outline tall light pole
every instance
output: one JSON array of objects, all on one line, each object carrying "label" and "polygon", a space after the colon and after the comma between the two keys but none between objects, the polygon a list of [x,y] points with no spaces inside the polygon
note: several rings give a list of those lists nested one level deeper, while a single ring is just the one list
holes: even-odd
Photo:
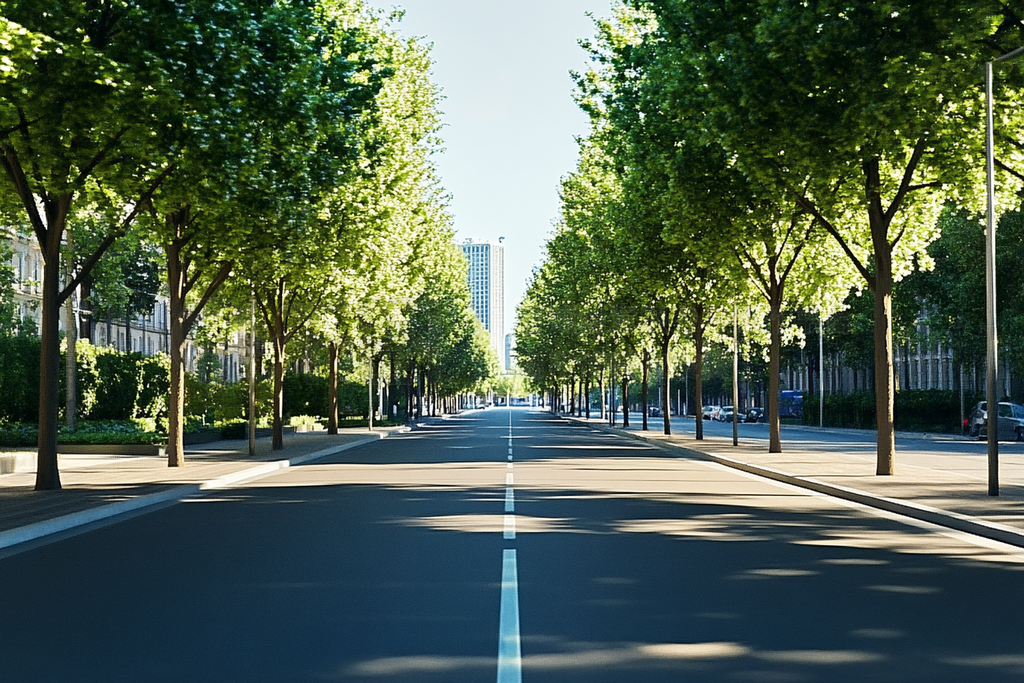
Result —
[{"label": "tall light pole", "polygon": [[996,294],[996,263],[994,165],[993,79],[993,64],[1013,59],[1024,53],[1024,46],[985,63],[986,112],[986,178],[987,182],[986,243],[986,331],[987,365],[986,391],[987,413],[988,495],[999,496],[998,465],[999,456],[998,445],[998,372]]}]

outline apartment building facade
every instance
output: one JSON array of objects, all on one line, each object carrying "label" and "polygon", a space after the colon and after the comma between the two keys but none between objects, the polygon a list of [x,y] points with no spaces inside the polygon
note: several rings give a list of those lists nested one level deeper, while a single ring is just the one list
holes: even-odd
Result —
[{"label": "apartment building facade", "polygon": [[[92,312],[82,307],[77,292],[70,300],[76,313],[78,338],[87,340],[94,345],[149,355],[169,351],[170,338],[169,321],[169,304],[166,296],[157,295],[151,310],[127,319],[92,319]],[[12,251],[10,264],[14,274],[14,297],[18,318],[23,321],[30,321],[37,330],[41,324],[41,295],[43,264],[42,255],[35,240],[22,235],[8,235],[7,242]],[[243,331],[230,335],[228,342],[215,350],[222,369],[222,380],[229,382],[239,381],[244,378],[244,369],[247,365],[247,348]],[[202,350],[190,339],[186,343],[185,361],[188,371],[195,371]],[[58,322],[61,332],[67,332],[67,319],[63,314]]]}]

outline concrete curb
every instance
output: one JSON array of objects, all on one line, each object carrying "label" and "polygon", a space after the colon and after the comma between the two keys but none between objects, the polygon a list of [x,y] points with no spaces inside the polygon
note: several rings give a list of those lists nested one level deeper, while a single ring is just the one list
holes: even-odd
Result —
[{"label": "concrete curb", "polygon": [[17,545],[150,507],[170,502],[176,502],[206,491],[222,489],[243,482],[267,476],[292,466],[298,465],[381,440],[388,436],[388,432],[378,432],[359,440],[288,459],[269,462],[219,477],[197,484],[178,485],[167,490],[113,503],[0,532],[0,551]]},{"label": "concrete curb", "polygon": [[830,496],[846,500],[988,539],[1024,548],[1024,530],[912,502],[880,496],[855,489],[827,483],[811,478],[792,475],[773,469],[747,463],[680,445],[649,438],[642,434],[582,421],[572,417],[562,416],[567,421],[606,432],[638,440],[663,450],[678,452],[692,458],[708,460],[733,469]]}]

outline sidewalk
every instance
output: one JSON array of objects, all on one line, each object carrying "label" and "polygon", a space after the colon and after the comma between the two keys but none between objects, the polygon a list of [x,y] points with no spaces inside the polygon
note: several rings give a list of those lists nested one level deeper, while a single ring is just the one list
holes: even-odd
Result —
[{"label": "sidewalk", "polygon": [[0,475],[0,549],[150,506],[182,499],[208,489],[214,489],[266,475],[283,468],[376,441],[406,428],[385,428],[370,432],[364,428],[343,429],[337,437],[319,433],[286,435],[284,450],[272,451],[270,438],[258,439],[256,456],[249,457],[248,441],[238,440],[216,442],[186,447],[186,466],[179,468],[168,468],[166,458],[143,456],[60,456],[59,463],[63,490],[34,492],[35,472],[24,472]]},{"label": "sidewalk", "polygon": [[[740,436],[738,446],[733,447],[731,437],[709,436],[697,442],[692,435],[662,435],[660,419],[648,432],[641,432],[632,424],[629,431],[609,427],[601,420],[562,416],[570,421],[587,424],[591,427],[640,439],[689,457],[705,458],[733,468],[793,485],[1017,546],[1024,547],[1024,452],[1019,445],[1000,444],[1000,497],[987,496],[987,458],[983,448],[936,450],[934,438],[900,435],[897,441],[896,474],[892,476],[875,476],[875,447],[860,441],[846,445],[817,440],[786,440],[787,428],[783,428],[783,453],[769,454],[766,440]],[[817,432],[842,437],[843,431],[825,429]]]}]

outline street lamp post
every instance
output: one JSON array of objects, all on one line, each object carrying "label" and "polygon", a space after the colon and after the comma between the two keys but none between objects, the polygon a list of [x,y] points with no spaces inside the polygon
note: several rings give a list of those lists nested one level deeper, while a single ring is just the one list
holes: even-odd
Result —
[{"label": "street lamp post", "polygon": [[986,331],[987,363],[986,391],[987,415],[988,495],[999,496],[998,465],[999,458],[998,443],[998,372],[996,294],[996,262],[994,168],[993,76],[993,64],[1013,59],[1024,53],[1024,46],[985,63],[986,115],[986,189],[987,201],[986,224]]}]

